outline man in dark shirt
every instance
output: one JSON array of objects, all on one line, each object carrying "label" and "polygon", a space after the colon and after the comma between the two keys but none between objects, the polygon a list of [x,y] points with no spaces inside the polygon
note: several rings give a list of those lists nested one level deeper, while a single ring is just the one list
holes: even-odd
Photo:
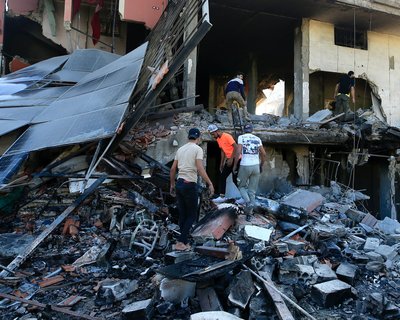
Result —
[{"label": "man in dark shirt", "polygon": [[226,103],[226,107],[228,111],[228,116],[231,123],[232,121],[232,112],[231,107],[234,101],[238,101],[237,102],[240,108],[243,108],[244,112],[244,116],[247,120],[248,115],[246,103],[246,99],[244,91],[244,85],[243,78],[244,76],[242,72],[237,72],[236,77],[230,80],[227,84],[225,90]]},{"label": "man in dark shirt", "polygon": [[342,76],[337,83],[335,89],[334,98],[336,102],[334,114],[337,115],[341,113],[345,113],[345,118],[349,111],[349,100],[351,96],[354,106],[355,104],[355,76],[353,71],[349,71],[347,74]]}]

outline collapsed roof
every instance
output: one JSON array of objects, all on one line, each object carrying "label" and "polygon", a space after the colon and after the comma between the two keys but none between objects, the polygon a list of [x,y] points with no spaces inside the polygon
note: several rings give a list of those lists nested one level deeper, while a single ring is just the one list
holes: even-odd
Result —
[{"label": "collapsed roof", "polygon": [[[69,55],[49,59],[4,77],[0,82],[0,136],[26,126],[26,129],[4,154],[0,159],[0,184],[6,183],[30,152],[43,149],[111,138],[110,147],[112,142],[117,143],[117,130],[124,119],[126,126],[120,137],[139,121],[149,106],[183,64],[189,54],[199,43],[211,26],[208,20],[208,3],[197,0],[186,0],[178,3],[170,2],[159,22],[149,37],[149,41],[122,57],[97,50],[78,50]],[[186,27],[195,20],[200,22],[189,32]]]}]

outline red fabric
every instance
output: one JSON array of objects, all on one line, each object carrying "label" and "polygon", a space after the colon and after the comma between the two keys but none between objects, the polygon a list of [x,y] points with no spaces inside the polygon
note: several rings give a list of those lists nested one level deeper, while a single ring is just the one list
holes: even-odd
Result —
[{"label": "red fabric", "polygon": [[101,25],[100,24],[100,16],[99,12],[102,8],[104,4],[104,0],[97,0],[97,3],[94,15],[93,16],[91,21],[92,33],[92,37],[93,45],[96,45],[100,38]]},{"label": "red fabric", "polygon": [[80,9],[81,1],[82,0],[73,0],[73,8],[72,17],[74,17],[79,10]]}]

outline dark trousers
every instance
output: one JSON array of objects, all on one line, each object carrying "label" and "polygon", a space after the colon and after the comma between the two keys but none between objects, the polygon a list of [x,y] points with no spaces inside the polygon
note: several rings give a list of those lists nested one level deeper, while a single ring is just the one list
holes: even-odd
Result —
[{"label": "dark trousers", "polygon": [[335,110],[334,114],[337,115],[341,113],[343,113],[347,114],[349,111],[349,101],[350,97],[345,94],[340,94],[336,96],[336,101]]},{"label": "dark trousers", "polygon": [[[233,170],[233,165],[231,166],[227,166],[229,165],[225,164],[222,171],[220,175],[219,186],[219,194],[225,194],[226,192],[226,180],[231,173],[232,173],[232,176],[234,184],[237,185],[237,174],[234,174],[232,170]],[[241,163],[238,163],[238,168],[240,164]]]},{"label": "dark trousers", "polygon": [[192,225],[195,221],[197,216],[198,202],[198,192],[197,183],[192,182],[188,182],[183,179],[178,179],[176,185],[176,194],[178,206],[179,216],[179,225],[181,234],[177,240],[187,245],[188,241],[188,238]]}]

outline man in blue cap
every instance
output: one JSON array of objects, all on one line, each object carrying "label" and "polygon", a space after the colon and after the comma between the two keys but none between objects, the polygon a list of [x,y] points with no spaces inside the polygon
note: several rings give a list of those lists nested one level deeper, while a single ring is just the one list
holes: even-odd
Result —
[{"label": "man in blue cap", "polygon": [[[198,175],[200,175],[208,185],[210,194],[214,194],[214,187],[203,166],[203,149],[199,146],[201,133],[196,127],[189,130],[188,137],[189,141],[177,150],[170,172],[170,192],[172,195],[176,194],[178,204],[180,235],[174,249],[182,251],[190,249],[188,238],[192,225],[196,219],[198,204],[198,189],[197,187]],[[177,168],[179,170],[178,174],[178,178],[175,184]]]},{"label": "man in blue cap", "polygon": [[246,207],[247,220],[250,220],[250,216],[255,203],[255,196],[258,186],[261,169],[266,159],[266,154],[260,138],[252,134],[253,128],[252,124],[246,124],[244,127],[245,134],[239,136],[238,139],[237,155],[235,159],[233,170],[236,172],[238,164],[238,160],[241,154],[241,160],[237,179],[238,181],[238,187],[242,197],[244,199]]}]

